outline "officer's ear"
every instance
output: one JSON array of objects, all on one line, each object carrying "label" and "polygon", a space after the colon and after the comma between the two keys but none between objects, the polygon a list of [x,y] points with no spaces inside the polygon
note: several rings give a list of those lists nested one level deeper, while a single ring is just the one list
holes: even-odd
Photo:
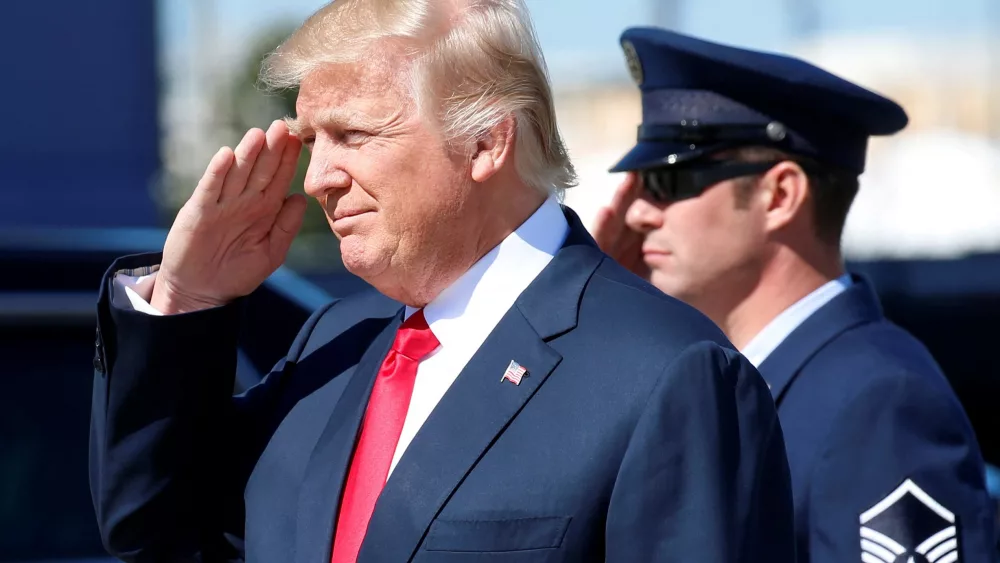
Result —
[{"label": "officer's ear", "polygon": [[807,201],[810,187],[808,176],[799,164],[792,161],[782,161],[770,169],[762,179],[763,190],[765,199],[766,215],[765,223],[767,230],[771,232],[785,229],[792,224],[802,223],[806,219]]}]

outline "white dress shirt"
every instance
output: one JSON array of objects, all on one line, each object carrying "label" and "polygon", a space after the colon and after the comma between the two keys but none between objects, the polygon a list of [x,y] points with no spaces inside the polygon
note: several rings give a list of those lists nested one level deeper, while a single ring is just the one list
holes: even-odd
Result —
[{"label": "white dress shirt", "polygon": [[765,326],[740,352],[758,369],[764,361],[791,333],[815,312],[853,284],[849,273],[844,275],[821,286],[786,309]]},{"label": "white dress shirt", "polygon": [[[556,199],[551,197],[515,231],[489,252],[424,308],[425,318],[441,345],[419,363],[413,391],[401,434],[390,468],[390,474],[422,425],[465,366],[523,291],[548,264],[564,242],[568,232],[568,224]],[[151,297],[154,274],[137,278],[120,274],[116,276],[114,297],[117,305],[156,315],[162,314],[147,303]],[[417,311],[411,307],[406,307],[406,317]]]}]

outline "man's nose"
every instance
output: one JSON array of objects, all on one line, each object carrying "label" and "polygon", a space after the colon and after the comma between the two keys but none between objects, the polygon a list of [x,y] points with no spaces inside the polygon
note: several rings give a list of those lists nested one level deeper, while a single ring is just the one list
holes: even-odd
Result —
[{"label": "man's nose", "polygon": [[626,213],[625,220],[627,226],[633,230],[644,234],[659,229],[663,224],[663,212],[661,209],[644,198],[637,198],[630,206]]},{"label": "man's nose", "polygon": [[316,198],[321,198],[335,191],[349,189],[352,184],[352,178],[346,170],[344,160],[335,147],[318,141],[313,147],[304,183],[304,189],[307,195]]}]

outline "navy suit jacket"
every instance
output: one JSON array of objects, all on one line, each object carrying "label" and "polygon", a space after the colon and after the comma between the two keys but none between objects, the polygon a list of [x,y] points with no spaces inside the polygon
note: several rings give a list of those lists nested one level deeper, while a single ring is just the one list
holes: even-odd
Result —
[{"label": "navy suit jacket", "polygon": [[984,465],[973,430],[951,387],[926,348],[911,335],[884,318],[876,293],[865,279],[855,276],[853,285],[807,319],[761,364],[760,371],[771,386],[777,404],[791,468],[799,560],[820,563],[859,561],[865,552],[867,561],[892,561],[995,562],[994,506],[985,488]]},{"label": "navy suit jacket", "polygon": [[[430,415],[392,473],[376,505],[358,560],[363,563],[511,561],[716,562],[790,563],[794,558],[791,488],[782,435],[774,403],[762,378],[709,320],[637,278],[600,252],[577,218],[567,210],[571,231],[564,246],[509,310]],[[159,318],[115,307],[108,301],[112,273],[152,267],[157,255],[119,259],[104,281],[99,304],[99,369],[94,380],[91,485],[104,545],[116,556],[133,561],[245,559],[266,562],[322,563],[329,560],[342,488],[374,377],[401,321],[402,305],[375,293],[340,300],[312,315],[286,356],[261,383],[240,396],[232,397],[239,305]],[[500,380],[511,359],[529,369],[519,386]]]}]

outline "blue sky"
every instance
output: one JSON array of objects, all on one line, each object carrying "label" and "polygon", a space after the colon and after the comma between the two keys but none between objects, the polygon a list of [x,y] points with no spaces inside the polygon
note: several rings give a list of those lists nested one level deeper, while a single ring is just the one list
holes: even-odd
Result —
[{"label": "blue sky", "polygon": [[[788,49],[797,37],[793,7],[812,2],[818,7],[820,31],[831,32],[871,31],[906,32],[922,35],[944,34],[983,35],[990,27],[995,34],[1000,33],[1000,0],[688,0],[678,3],[680,18],[674,28],[710,39],[756,48],[778,50]],[[578,69],[585,68],[592,73],[625,76],[616,38],[625,26],[653,23],[654,6],[675,0],[527,0],[547,58],[553,68]],[[241,41],[249,38],[259,30],[281,19],[299,21],[324,4],[325,0],[214,0],[221,30],[227,40]],[[182,50],[190,35],[190,3],[206,0],[160,0],[161,38],[166,52]],[[997,4],[991,15],[989,2]],[[581,67],[580,60],[589,63]]]}]

